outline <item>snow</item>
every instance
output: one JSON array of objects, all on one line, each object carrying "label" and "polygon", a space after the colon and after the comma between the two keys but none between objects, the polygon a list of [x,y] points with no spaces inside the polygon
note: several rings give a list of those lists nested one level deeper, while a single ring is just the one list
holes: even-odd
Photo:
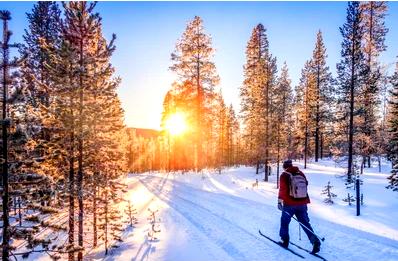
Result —
[{"label": "snow", "polygon": [[[130,174],[126,179],[129,190],[124,197],[131,200],[137,210],[138,224],[124,232],[123,242],[119,243],[105,257],[103,247],[93,250],[86,256],[86,260],[168,260],[172,261],[187,260],[194,261],[213,260],[302,260],[259,235],[258,229],[278,241],[280,213],[276,206],[277,200],[276,176],[272,175],[267,183],[262,181],[263,174],[255,175],[255,168],[247,167],[225,169],[221,174],[205,171],[201,174],[191,173],[156,173]],[[331,160],[324,160],[317,163],[310,163],[304,171],[309,181],[309,192],[311,200],[309,207],[309,216],[316,233],[325,238],[319,254],[329,260],[398,260],[398,194],[385,188],[388,182],[386,178],[391,168],[390,162],[383,162],[381,174],[376,166],[365,170],[362,179],[364,183],[360,190],[364,193],[364,205],[361,209],[361,216],[357,217],[355,205],[349,206],[341,200],[346,197],[348,192],[354,194],[354,190],[345,188],[343,177],[344,169],[338,166]],[[293,219],[290,228],[291,241],[311,250],[311,245],[301,229],[301,241],[299,240],[299,227]],[[148,233],[151,229],[148,209],[159,211],[156,216],[160,230],[155,240],[149,240]],[[331,184],[333,193],[337,194],[333,206],[322,203],[325,196],[320,193],[329,180]],[[295,247],[291,246],[293,250],[301,254],[308,260],[321,260]],[[258,187],[252,187],[256,179],[260,180]],[[293,163],[303,169],[303,164],[299,162]],[[271,173],[276,173],[275,167]]]}]

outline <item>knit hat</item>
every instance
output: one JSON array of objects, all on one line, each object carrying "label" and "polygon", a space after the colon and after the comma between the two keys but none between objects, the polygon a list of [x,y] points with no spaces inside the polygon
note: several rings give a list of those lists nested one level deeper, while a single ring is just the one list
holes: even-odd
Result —
[{"label": "knit hat", "polygon": [[292,162],[293,161],[289,159],[289,160],[284,161],[283,164],[283,168],[286,169],[293,166]]}]

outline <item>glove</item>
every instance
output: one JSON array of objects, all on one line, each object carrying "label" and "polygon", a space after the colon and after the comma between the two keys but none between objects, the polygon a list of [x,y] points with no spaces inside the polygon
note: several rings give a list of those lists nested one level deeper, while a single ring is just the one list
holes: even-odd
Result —
[{"label": "glove", "polygon": [[280,211],[284,210],[283,209],[283,200],[282,199],[278,199],[278,205],[277,206]]}]

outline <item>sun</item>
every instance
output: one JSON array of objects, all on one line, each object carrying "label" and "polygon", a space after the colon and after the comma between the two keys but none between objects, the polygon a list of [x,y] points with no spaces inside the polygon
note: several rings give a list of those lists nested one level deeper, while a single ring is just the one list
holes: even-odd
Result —
[{"label": "sun", "polygon": [[166,129],[171,135],[176,136],[183,134],[187,129],[187,125],[186,121],[185,116],[186,115],[181,112],[177,112],[175,113],[170,115],[167,120],[165,126]]}]

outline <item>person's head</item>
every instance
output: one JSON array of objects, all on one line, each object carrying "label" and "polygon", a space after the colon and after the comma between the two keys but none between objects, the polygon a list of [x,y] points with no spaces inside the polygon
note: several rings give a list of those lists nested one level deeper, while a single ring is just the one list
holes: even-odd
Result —
[{"label": "person's head", "polygon": [[286,169],[293,166],[292,161],[293,160],[288,159],[290,160],[285,160],[283,163],[283,167],[286,171]]}]

